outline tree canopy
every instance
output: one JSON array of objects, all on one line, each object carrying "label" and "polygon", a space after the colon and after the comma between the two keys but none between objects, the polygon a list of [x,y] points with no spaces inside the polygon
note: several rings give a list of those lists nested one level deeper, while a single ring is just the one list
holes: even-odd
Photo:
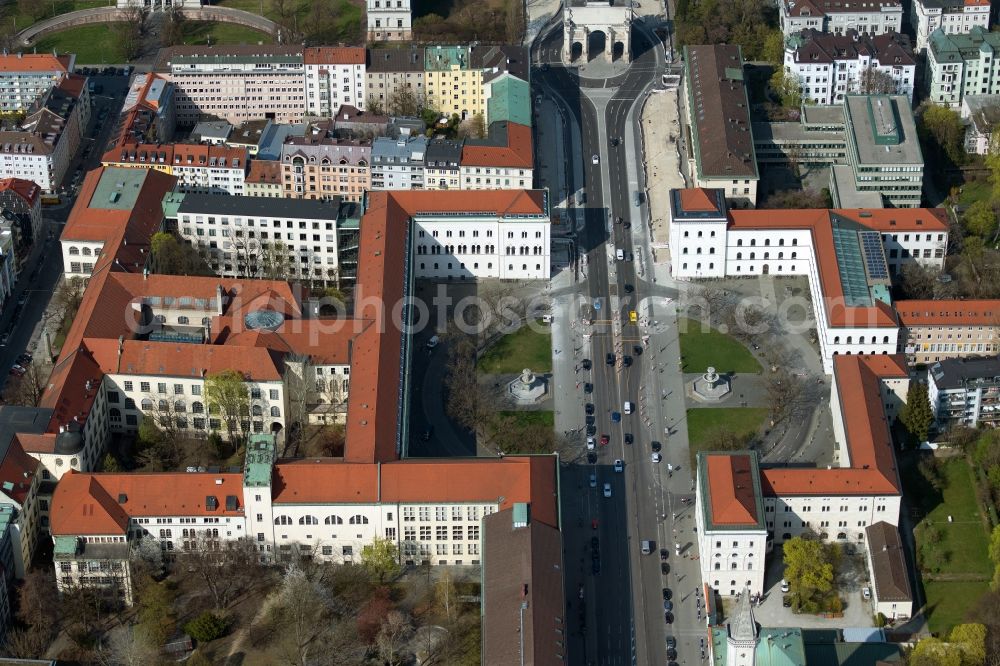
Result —
[{"label": "tree canopy", "polygon": [[916,443],[923,442],[929,438],[930,427],[933,422],[933,415],[929,401],[927,385],[918,381],[911,381],[907,394],[907,400],[900,414],[900,420]]}]

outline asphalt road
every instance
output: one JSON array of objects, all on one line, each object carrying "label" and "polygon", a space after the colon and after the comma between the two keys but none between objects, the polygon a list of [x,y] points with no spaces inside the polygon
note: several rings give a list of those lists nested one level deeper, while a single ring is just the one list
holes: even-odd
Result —
[{"label": "asphalt road", "polygon": [[[632,232],[614,221],[618,216],[631,223],[630,202],[636,187],[628,182],[626,160],[638,158],[625,150],[625,131],[638,132],[638,125],[627,126],[627,114],[639,96],[659,78],[658,53],[645,33],[637,29],[633,35],[634,62],[626,74],[599,85],[578,79],[572,71],[557,65],[562,31],[553,32],[539,44],[538,58],[551,66],[536,74],[579,124],[585,162],[584,182],[570,185],[586,192],[585,226],[577,241],[586,258],[587,278],[580,288],[601,307],[580,315],[594,318],[591,341],[593,394],[589,399],[595,406],[597,436],[608,434],[611,443],[598,449],[597,464],[567,466],[563,481],[568,618],[583,629],[582,639],[570,640],[570,663],[619,664],[666,663],[665,634],[661,589],[665,584],[658,557],[640,556],[639,541],[656,538],[658,521],[665,513],[664,466],[650,462],[652,433],[642,425],[638,414],[624,415],[624,402],[639,403],[644,370],[643,357],[632,352],[633,346],[643,346],[641,333],[628,316],[648,287],[636,277]],[[580,95],[581,83],[590,88],[619,86],[600,109]],[[615,459],[624,461],[624,473],[613,472]],[[617,248],[626,256],[623,262],[614,258]],[[625,434],[633,435],[634,444],[625,445]],[[611,496],[606,498],[603,484],[610,483]],[[614,354],[614,365],[606,364],[607,354]],[[631,356],[631,366],[623,363],[623,356]],[[611,418],[614,411],[621,415],[620,422]],[[620,334],[616,334],[614,321],[620,322]]]}]

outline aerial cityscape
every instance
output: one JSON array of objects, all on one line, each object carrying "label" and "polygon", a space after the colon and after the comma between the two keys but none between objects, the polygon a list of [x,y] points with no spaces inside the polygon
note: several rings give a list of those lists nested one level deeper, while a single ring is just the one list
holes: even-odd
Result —
[{"label": "aerial cityscape", "polygon": [[1000,662],[1000,31],[990,0],[216,0],[20,0],[0,4],[0,299],[0,435],[0,664],[442,665],[991,666]]}]

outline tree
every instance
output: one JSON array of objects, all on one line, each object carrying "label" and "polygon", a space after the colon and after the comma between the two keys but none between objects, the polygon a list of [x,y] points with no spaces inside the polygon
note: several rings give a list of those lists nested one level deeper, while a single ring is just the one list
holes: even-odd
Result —
[{"label": "tree", "polygon": [[787,72],[783,69],[777,69],[770,79],[770,85],[772,89],[781,101],[782,106],[786,108],[796,110],[800,108],[802,104],[801,86],[797,75],[791,72]]},{"label": "tree", "polygon": [[909,299],[929,299],[933,297],[935,285],[935,276],[929,269],[916,262],[909,262],[902,265],[901,279],[899,287],[905,297]]},{"label": "tree", "polygon": [[144,537],[133,543],[130,555],[130,566],[133,580],[156,580],[163,576],[165,572],[163,553],[158,541],[151,537]]},{"label": "tree", "polygon": [[361,555],[362,566],[381,584],[386,578],[395,576],[400,571],[398,548],[393,540],[375,537],[371,543],[364,546]]},{"label": "tree", "polygon": [[927,385],[922,382],[914,380],[910,382],[906,403],[900,413],[900,420],[910,435],[912,440],[916,443],[927,441],[929,435],[930,427],[933,422],[933,416],[928,395]]},{"label": "tree", "polygon": [[36,21],[45,16],[48,10],[48,4],[43,0],[17,0],[17,5],[18,13],[25,14],[29,16]]},{"label": "tree", "polygon": [[449,622],[455,619],[457,607],[457,589],[449,571],[444,570],[435,585],[434,591],[436,604]]},{"label": "tree", "polygon": [[117,460],[111,452],[107,452],[102,460],[101,471],[108,473],[115,473],[123,471]]},{"label": "tree", "polygon": [[[182,44],[185,36],[185,18],[183,14],[176,6],[172,6],[167,12],[161,25],[161,46],[166,47]],[[151,124],[150,127],[155,127],[155,124]]]},{"label": "tree", "polygon": [[10,378],[4,392],[4,399],[7,404],[33,407],[37,406],[45,390],[47,381],[37,364],[29,364],[24,375]]},{"label": "tree", "polygon": [[992,529],[988,550],[989,556],[993,563],[995,568],[991,584],[991,588],[995,591],[1000,591],[1000,524]]},{"label": "tree", "polygon": [[772,29],[768,33],[761,47],[761,58],[777,67],[781,67],[784,59],[784,36],[780,29]]},{"label": "tree", "polygon": [[374,93],[368,95],[366,106],[366,110],[371,114],[379,116],[385,115],[385,109],[383,104]]},{"label": "tree", "polygon": [[148,10],[143,6],[136,4],[130,4],[118,11],[118,20],[114,25],[123,58],[126,62],[134,60],[141,53],[143,36],[146,30],[146,23],[148,16]]},{"label": "tree", "polygon": [[230,369],[206,376],[205,387],[206,398],[209,408],[209,413],[218,413],[226,426],[230,442],[236,444],[238,438],[248,425],[250,410],[250,397],[243,376],[240,372]]},{"label": "tree", "polygon": [[200,275],[205,276],[213,274],[200,252],[193,246],[168,232],[158,232],[152,236],[150,243],[151,259],[152,266],[155,272],[163,274],[178,275]]},{"label": "tree", "polygon": [[986,659],[986,641],[987,629],[985,625],[976,623],[956,625],[952,630],[949,637],[950,643],[958,646],[962,654],[962,666],[983,666]]},{"label": "tree", "polygon": [[960,647],[950,643],[946,643],[935,637],[928,637],[920,640],[911,652],[907,660],[908,666],[962,666],[962,652]]},{"label": "tree", "polygon": [[838,553],[836,545],[827,546],[818,540],[796,537],[785,542],[784,547],[785,577],[799,608],[817,608],[820,601],[832,591],[835,574],[835,565]]},{"label": "tree", "polygon": [[394,610],[394,605],[389,597],[389,590],[385,587],[379,587],[362,607],[358,614],[356,622],[357,632],[364,641],[369,644],[374,642],[383,622],[390,611]]},{"label": "tree", "polygon": [[159,654],[158,646],[152,644],[142,631],[131,625],[126,625],[112,632],[107,646],[102,648],[99,655],[99,663],[105,666],[143,666],[157,662]]},{"label": "tree", "polygon": [[993,238],[997,232],[998,223],[996,213],[992,203],[981,200],[973,203],[965,210],[962,216],[962,223],[964,230],[968,233],[987,239]]},{"label": "tree", "polygon": [[873,65],[870,65],[861,72],[858,81],[858,93],[865,95],[894,94],[897,90],[897,86],[896,82],[891,75],[886,72],[880,70]]},{"label": "tree", "polygon": [[82,302],[84,287],[83,282],[79,277],[74,277],[67,280],[62,280],[54,295],[54,300],[57,307],[62,311],[64,315],[71,318],[75,316]]},{"label": "tree", "polygon": [[208,642],[221,637],[226,634],[228,627],[227,622],[221,617],[209,611],[205,611],[187,623],[184,628],[185,632],[200,643]]},{"label": "tree", "polygon": [[262,570],[256,546],[248,539],[226,540],[221,541],[216,537],[208,537],[203,533],[179,555],[189,573],[201,579],[211,594],[216,609],[221,610],[227,609],[239,596],[247,592],[258,582]]},{"label": "tree", "polygon": [[313,580],[300,568],[293,566],[288,568],[282,580],[281,586],[275,597],[269,620],[273,624],[281,638],[281,652],[289,662],[298,666],[306,666],[315,660],[316,651],[323,648],[332,626],[333,600],[327,590]]},{"label": "tree", "polygon": [[419,116],[420,112],[423,107],[424,101],[418,97],[416,92],[412,87],[405,85],[399,85],[389,95],[387,101],[386,108],[389,113],[394,116]]},{"label": "tree", "polygon": [[765,374],[765,386],[773,422],[778,422],[787,417],[801,397],[805,387],[802,378],[792,374],[782,367],[776,372]]},{"label": "tree", "polygon": [[950,166],[959,166],[965,161],[964,142],[965,128],[958,113],[947,107],[933,104],[924,104],[918,116],[918,133],[934,154],[940,159],[946,160]]},{"label": "tree", "polygon": [[174,632],[175,624],[175,616],[172,606],[176,594],[170,585],[166,582],[160,583],[149,581],[143,587],[142,594],[138,596],[138,605],[139,633],[150,645],[160,648]]},{"label": "tree", "polygon": [[413,628],[409,617],[401,611],[393,610],[388,613],[381,626],[375,642],[381,659],[390,666],[398,666],[401,662],[399,654],[406,642],[412,634]]}]

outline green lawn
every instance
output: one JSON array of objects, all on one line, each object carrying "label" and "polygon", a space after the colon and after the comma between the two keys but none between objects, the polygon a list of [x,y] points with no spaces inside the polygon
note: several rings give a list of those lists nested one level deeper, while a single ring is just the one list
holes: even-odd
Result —
[{"label": "green lawn", "polygon": [[985,201],[990,199],[990,184],[985,180],[969,180],[961,186],[961,192],[958,202],[959,206],[966,207],[977,201]]},{"label": "green lawn", "polygon": [[954,625],[964,622],[967,613],[977,599],[990,589],[988,582],[950,582],[930,581],[923,584],[927,609],[926,615],[930,632],[940,636],[946,635]]},{"label": "green lawn", "polygon": [[[332,44],[337,42],[354,43],[361,35],[362,7],[364,3],[348,0],[329,0],[329,5],[323,19],[324,25],[316,25],[315,17],[311,13],[313,4],[312,0],[289,0],[288,7],[294,7],[298,27],[309,35],[310,39]],[[271,0],[217,0],[214,5],[247,11],[277,21],[279,17]]]},{"label": "green lawn", "polygon": [[769,413],[766,408],[698,408],[687,410],[686,414],[691,458],[693,464],[699,451],[708,451],[716,448],[713,436],[721,427],[737,434],[755,433]]},{"label": "green lawn", "polygon": [[554,427],[554,412],[549,410],[521,411],[523,410],[502,410],[498,413],[503,417],[513,417],[516,421],[518,425],[538,425]]},{"label": "green lawn", "polygon": [[703,330],[700,322],[679,317],[678,322],[681,352],[683,359],[683,373],[704,372],[710,365],[721,373],[759,373],[762,367],[747,348],[733,337],[720,333],[714,329]]},{"label": "green lawn", "polygon": [[494,374],[518,374],[527,367],[536,373],[549,373],[552,369],[551,333],[547,330],[532,330],[537,327],[524,326],[516,331],[501,338],[479,359],[478,368],[480,372]]},{"label": "green lawn", "polygon": [[6,24],[10,24],[19,31],[29,27],[38,21],[57,15],[79,10],[116,5],[114,0],[57,0],[53,2],[43,2],[38,5],[40,16],[36,19],[29,13],[23,12],[16,2],[9,2],[0,7],[0,19]]},{"label": "green lawn", "polygon": [[[117,36],[112,24],[98,24],[77,27],[51,34],[39,40],[36,46],[37,52],[76,52],[76,62],[82,65],[124,62],[124,58],[119,49]],[[271,35],[238,25],[209,22],[187,22],[185,28],[185,44],[206,44],[210,35],[212,44],[231,44],[265,42],[273,41]]]}]

